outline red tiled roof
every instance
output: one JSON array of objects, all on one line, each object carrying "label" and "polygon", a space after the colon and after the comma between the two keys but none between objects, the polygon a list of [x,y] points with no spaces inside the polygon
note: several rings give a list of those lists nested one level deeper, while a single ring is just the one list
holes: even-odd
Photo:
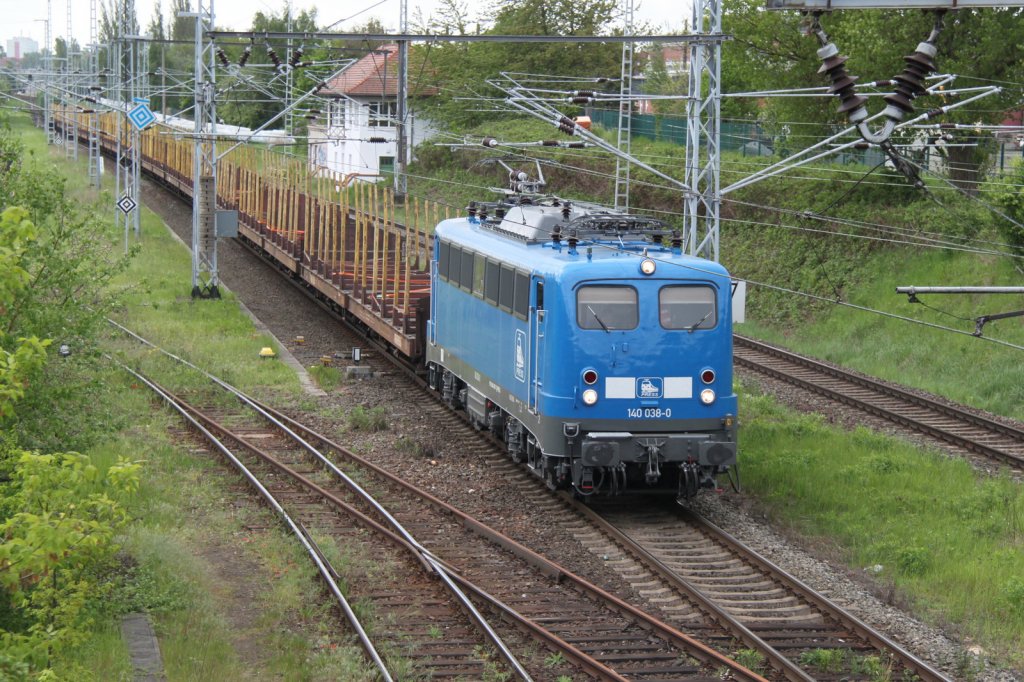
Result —
[{"label": "red tiled roof", "polygon": [[[329,82],[327,87],[321,92],[325,95],[338,94],[353,96],[398,96],[398,45],[391,44],[382,46],[358,60]],[[422,95],[436,95],[437,89],[432,87],[420,88],[415,94]]]}]

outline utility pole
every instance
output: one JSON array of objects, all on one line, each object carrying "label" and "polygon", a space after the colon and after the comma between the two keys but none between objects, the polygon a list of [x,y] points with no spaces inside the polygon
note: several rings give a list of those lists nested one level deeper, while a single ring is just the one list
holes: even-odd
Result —
[{"label": "utility pole", "polygon": [[197,0],[197,12],[178,15],[195,18],[194,110],[193,199],[192,234],[192,298],[220,298],[217,267],[216,208],[217,155],[215,142],[217,125],[215,94],[215,53],[212,40],[207,36],[214,27],[214,15],[213,0]]},{"label": "utility pole", "polygon": [[[687,253],[715,261],[719,260],[720,191],[721,65],[721,42],[716,40],[691,42],[687,107],[687,131],[685,185],[690,189],[684,200],[684,248]],[[694,36],[712,36],[721,34],[721,0],[694,0],[692,22]],[[707,91],[702,87],[707,79]]]},{"label": "utility pole", "polygon": [[[626,40],[622,46],[622,57],[620,83],[619,116],[617,130],[617,148],[628,156],[631,152],[632,84],[634,53],[634,43]],[[621,156],[616,156],[616,181],[614,199],[614,209],[628,211],[630,188],[630,162]],[[624,36],[629,37],[633,34],[634,11],[634,0],[625,0],[625,15]]]},{"label": "utility pole", "polygon": [[[397,120],[394,189],[396,203],[404,202],[407,192],[407,162],[409,141],[408,136],[408,63],[409,40],[398,40],[398,58],[397,108],[396,113]],[[399,33],[406,35],[408,26],[408,0],[400,0],[400,9]]]}]

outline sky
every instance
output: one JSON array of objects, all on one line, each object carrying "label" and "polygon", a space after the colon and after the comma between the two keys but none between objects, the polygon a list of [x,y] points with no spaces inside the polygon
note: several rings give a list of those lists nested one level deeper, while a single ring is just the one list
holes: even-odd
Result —
[{"label": "sky", "polygon": [[[53,24],[51,33],[54,38],[67,36],[68,2],[72,10],[72,33],[81,45],[89,42],[89,0],[0,0],[0,44],[6,45],[6,41],[17,36],[29,36],[43,46],[48,1]],[[341,2],[337,0],[293,0],[292,6],[296,13],[302,10],[317,9],[318,24],[322,26],[341,21],[333,30],[341,31],[350,30],[374,17],[395,31],[398,25],[400,0],[363,0],[359,3]],[[639,23],[645,21],[660,28],[657,33],[678,33],[690,17],[689,2],[676,0],[634,0],[634,22]],[[283,0],[212,0],[216,24],[220,29],[247,30],[256,11],[279,14],[284,4]],[[436,0],[407,0],[410,26],[414,21],[418,7],[428,19],[438,6]],[[139,22],[143,30],[149,25],[158,0],[135,0]],[[483,5],[480,1],[461,0],[466,6]],[[165,11],[171,0],[162,0]]]}]

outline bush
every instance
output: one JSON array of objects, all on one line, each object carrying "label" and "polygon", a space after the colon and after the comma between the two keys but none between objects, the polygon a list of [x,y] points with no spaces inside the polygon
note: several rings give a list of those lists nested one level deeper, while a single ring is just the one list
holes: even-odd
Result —
[{"label": "bush", "polygon": [[1003,219],[998,220],[997,224],[999,231],[1003,238],[1011,247],[1017,255],[1024,255],[1024,194],[1021,189],[1024,185],[1024,163],[1018,163],[1010,172],[999,175],[985,187],[992,195],[996,204],[1015,222]]},{"label": "bush", "polygon": [[931,564],[931,553],[926,548],[920,547],[907,547],[898,552],[896,558],[896,565],[900,572],[908,576],[918,576],[923,574],[927,571]]}]

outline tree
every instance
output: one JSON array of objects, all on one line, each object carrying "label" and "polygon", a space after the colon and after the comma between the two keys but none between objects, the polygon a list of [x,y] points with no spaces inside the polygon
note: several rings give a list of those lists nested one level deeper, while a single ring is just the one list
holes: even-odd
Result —
[{"label": "tree", "polygon": [[[497,95],[484,82],[503,72],[616,78],[619,74],[621,50],[618,42],[605,44],[577,43],[531,43],[528,50],[518,43],[450,43],[417,50],[412,71],[420,73],[423,85],[437,88],[440,92],[433,100],[429,117],[454,126],[471,125],[485,120],[489,106],[484,100]],[[613,35],[616,4],[613,0],[508,0],[494,3],[488,14],[493,17],[488,29],[482,32],[494,34],[564,36]],[[485,22],[478,19],[474,22],[457,0],[449,0],[432,27],[443,33],[461,32],[474,23],[479,33]],[[480,97],[480,103],[466,100],[475,96]]]},{"label": "tree", "polygon": [[[29,159],[11,131],[0,129],[0,188],[0,210],[5,214],[0,254],[2,289],[0,324],[0,363],[16,371],[17,383],[8,392],[21,402],[17,419],[3,424],[18,434],[19,445],[47,450],[81,449],[108,428],[111,416],[105,413],[105,403],[97,398],[105,389],[93,379],[91,364],[103,361],[96,347],[106,318],[118,299],[107,287],[112,278],[126,267],[128,260],[104,234],[107,228],[101,212],[82,206],[66,193],[66,179],[54,168]],[[40,339],[56,339],[57,345],[66,344],[73,354],[48,365],[45,372],[36,364],[29,364],[23,350],[25,338],[46,347]],[[34,390],[23,392],[25,382],[29,382]]]}]

